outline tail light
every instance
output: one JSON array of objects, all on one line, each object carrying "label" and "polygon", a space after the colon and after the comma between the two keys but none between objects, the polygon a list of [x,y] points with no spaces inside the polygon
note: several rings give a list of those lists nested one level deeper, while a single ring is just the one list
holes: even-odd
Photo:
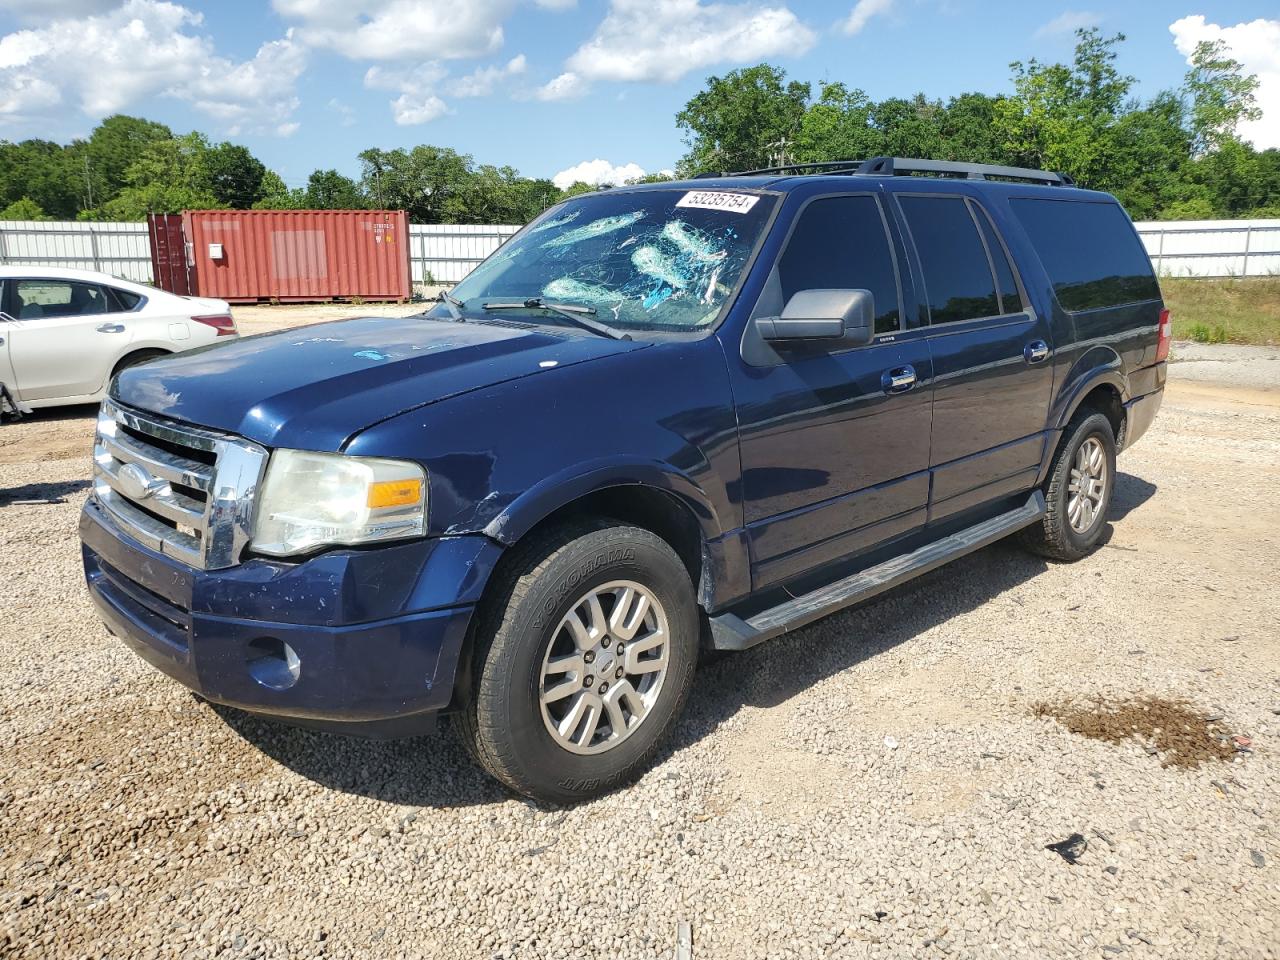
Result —
[{"label": "tail light", "polygon": [[1159,316],[1158,339],[1155,362],[1162,362],[1167,360],[1169,354],[1172,336],[1172,328],[1169,309],[1162,309]]},{"label": "tail light", "polygon": [[217,331],[217,336],[233,336],[238,333],[233,318],[228,314],[216,315],[192,316],[191,320],[213,328]]}]

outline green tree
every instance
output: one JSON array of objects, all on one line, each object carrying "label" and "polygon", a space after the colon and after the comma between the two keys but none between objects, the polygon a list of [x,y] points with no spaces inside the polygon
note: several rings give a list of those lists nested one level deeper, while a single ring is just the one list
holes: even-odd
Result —
[{"label": "green tree", "polygon": [[389,151],[371,148],[358,155],[362,165],[361,187],[376,209],[403,209],[408,213],[411,221],[421,223],[448,223],[467,222],[457,218],[465,215],[458,200],[471,174],[471,158],[449,148],[421,145],[409,150],[399,148]]},{"label": "green tree", "polygon": [[184,136],[150,143],[125,172],[126,185],[118,195],[100,208],[103,218],[115,220],[143,220],[148,213],[175,213],[187,209],[213,209],[227,206],[215,196],[211,175],[206,161],[210,151],[209,143],[201,133],[191,133]]},{"label": "green tree", "polygon": [[262,188],[263,196],[253,204],[252,209],[306,209],[311,207],[306,189],[290,189],[275,171],[267,170],[262,178]]},{"label": "green tree", "polygon": [[314,209],[362,209],[368,206],[367,201],[358,184],[352,179],[343,175],[337,171],[331,170],[316,170],[310,175],[305,193],[307,205]]},{"label": "green tree", "polygon": [[201,161],[206,173],[210,191],[219,205],[237,209],[248,209],[264,196],[263,180],[267,171],[264,165],[243,146],[224,142],[207,149]]},{"label": "green tree", "polygon": [[79,178],[75,176],[73,165],[66,149],[59,144],[43,140],[27,140],[17,143],[0,141],[0,204],[7,205],[26,198],[36,203],[55,219],[74,219],[83,205]]},{"label": "green tree", "polygon": [[50,219],[39,204],[27,197],[23,197],[11,203],[0,212],[0,220],[11,221],[42,221]]},{"label": "green tree", "polygon": [[116,196],[127,185],[126,172],[145,150],[154,144],[174,139],[173,133],[167,125],[118,113],[106,118],[92,131],[87,141],[77,141],[68,148],[71,173],[81,193],[81,208],[87,210],[101,207]]},{"label": "green tree", "polygon": [[682,173],[688,174],[756,168],[795,161],[796,144],[810,95],[810,84],[795,81],[787,82],[785,71],[767,64],[729,72],[723,77],[709,77],[706,89],[695,95],[677,115],[676,120],[690,149],[680,164]]},{"label": "green tree", "polygon": [[883,135],[871,124],[874,106],[863,90],[847,88],[842,82],[823,83],[818,98],[805,110],[796,137],[795,156],[796,162],[822,162],[868,158],[883,153]]},{"label": "green tree", "polygon": [[1189,121],[1195,154],[1203,155],[1237,139],[1237,128],[1242,121],[1257,119],[1261,115],[1256,103],[1257,77],[1243,75],[1241,63],[1229,57],[1225,41],[1199,42],[1192,56],[1192,65],[1184,81],[1183,91],[1189,102]]}]

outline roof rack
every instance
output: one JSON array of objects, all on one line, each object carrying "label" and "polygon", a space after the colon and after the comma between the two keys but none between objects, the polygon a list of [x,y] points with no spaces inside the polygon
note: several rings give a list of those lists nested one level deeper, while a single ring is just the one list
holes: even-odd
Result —
[{"label": "roof rack", "polygon": [[1061,173],[1027,168],[955,161],[944,161],[914,158],[876,157],[862,163],[857,172],[861,174],[890,176],[917,173],[933,173],[979,180],[994,178],[1024,180],[1044,184],[1068,186],[1074,185],[1073,178]]},{"label": "roof rack", "polygon": [[881,156],[862,161],[853,160],[790,164],[735,172],[698,174],[697,179],[771,174],[784,175],[789,173],[851,175],[892,176],[925,173],[979,180],[986,180],[991,178],[1021,180],[1050,185],[1073,186],[1075,181],[1065,174],[1028,168],[964,162]]}]

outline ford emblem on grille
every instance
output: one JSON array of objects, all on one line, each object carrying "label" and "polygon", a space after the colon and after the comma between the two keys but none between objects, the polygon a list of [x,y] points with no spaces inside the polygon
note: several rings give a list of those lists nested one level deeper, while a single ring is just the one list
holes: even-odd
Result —
[{"label": "ford emblem on grille", "polygon": [[117,479],[121,492],[131,499],[138,501],[143,500],[155,494],[166,485],[166,481],[152,476],[146,469],[135,463],[129,463],[122,466],[117,475]]}]

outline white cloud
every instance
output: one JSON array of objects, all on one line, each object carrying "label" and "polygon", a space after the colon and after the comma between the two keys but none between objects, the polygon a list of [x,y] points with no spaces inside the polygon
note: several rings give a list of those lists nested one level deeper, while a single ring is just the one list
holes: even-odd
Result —
[{"label": "white cloud", "polygon": [[451,82],[449,90],[455,97],[477,97],[490,95],[499,83],[511,77],[523,74],[528,66],[524,55],[520,54],[510,60],[503,66],[490,66],[476,69],[472,73]]},{"label": "white cloud", "polygon": [[842,32],[848,35],[855,35],[861,31],[873,17],[884,15],[890,11],[894,4],[895,0],[858,0],[848,16],[841,25]]},{"label": "white cloud", "polygon": [[124,109],[141,99],[157,95],[173,96],[220,121],[230,135],[249,130],[273,131],[287,136],[296,126],[290,118],[299,103],[294,93],[295,82],[305,67],[306,54],[290,36],[263,44],[251,60],[238,62],[217,54],[210,39],[199,32],[203,16],[185,7],[160,0],[131,0],[104,14],[54,20],[45,26],[17,31],[0,38],[0,117],[21,121],[68,99],[75,100],[84,114],[96,118]]},{"label": "white cloud", "polygon": [[490,54],[500,48],[504,39],[502,23],[515,7],[514,0],[330,0],[273,0],[274,7],[283,17],[297,23],[299,41],[306,45],[333,50],[352,59],[380,60],[469,58]]},{"label": "white cloud", "polygon": [[118,4],[120,0],[0,0],[0,11],[10,12],[23,21],[48,22],[54,19],[72,16],[84,16],[104,12]]},{"label": "white cloud", "polygon": [[1104,15],[1090,11],[1083,11],[1067,10],[1038,28],[1033,35],[1037,38],[1041,38],[1065,35],[1073,35],[1077,29],[1086,29],[1100,25],[1104,19]]},{"label": "white cloud", "polygon": [[345,127],[353,126],[357,121],[356,112],[353,107],[337,98],[331,98],[327,104],[327,108],[337,114],[341,125]]},{"label": "white cloud", "polygon": [[449,112],[448,106],[435,92],[437,86],[446,76],[447,71],[437,63],[427,62],[413,67],[400,69],[374,66],[367,70],[364,79],[366,88],[388,90],[401,94],[390,102],[394,121],[400,125],[414,125],[429,122]]},{"label": "white cloud", "polygon": [[535,0],[536,5],[542,8],[555,11],[561,11],[571,9],[576,6],[577,0]]},{"label": "white cloud", "polygon": [[571,75],[586,80],[643,81],[673,82],[692,71],[718,64],[751,63],[767,57],[803,54],[816,42],[816,35],[785,6],[768,7],[750,3],[704,3],[699,0],[612,0],[609,12],[592,37],[567,60],[568,72],[554,82]]},{"label": "white cloud", "polygon": [[628,181],[645,176],[646,170],[634,163],[628,163],[616,166],[602,158],[582,162],[559,172],[553,176],[552,181],[559,189],[566,189],[575,183],[582,182],[597,186],[604,185],[620,185]]},{"label": "white cloud", "polygon": [[536,99],[546,101],[573,99],[586,94],[586,86],[581,77],[572,72],[564,72],[535,90],[532,95]]},{"label": "white cloud", "polygon": [[1203,15],[1192,15],[1180,19],[1169,26],[1177,50],[1190,62],[1198,42],[1221,40],[1225,42],[1232,57],[1242,63],[1245,73],[1258,76],[1259,86],[1255,93],[1256,104],[1263,112],[1259,120],[1242,123],[1239,134],[1260,150],[1280,146],[1280,19],[1260,19],[1230,26],[1209,23]]}]

